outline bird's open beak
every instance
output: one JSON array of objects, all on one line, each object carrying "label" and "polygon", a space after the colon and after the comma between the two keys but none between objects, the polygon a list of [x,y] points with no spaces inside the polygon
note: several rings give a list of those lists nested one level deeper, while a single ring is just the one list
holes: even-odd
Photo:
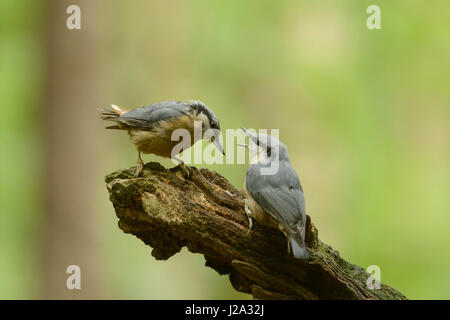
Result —
[{"label": "bird's open beak", "polygon": [[256,144],[257,144],[257,137],[246,129],[247,128],[242,127],[241,128],[250,139],[251,140]]}]

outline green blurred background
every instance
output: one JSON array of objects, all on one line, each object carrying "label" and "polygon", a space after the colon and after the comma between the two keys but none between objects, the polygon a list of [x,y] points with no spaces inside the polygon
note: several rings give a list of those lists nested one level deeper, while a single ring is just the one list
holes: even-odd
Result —
[{"label": "green blurred background", "polygon": [[[308,211],[319,230],[321,239],[339,250],[343,257],[363,267],[378,265],[381,269],[381,280],[413,299],[450,299],[450,168],[450,80],[450,6],[448,1],[236,1],[179,0],[165,1],[0,0],[0,147],[0,298],[216,299],[247,298],[251,296],[234,291],[227,278],[204,266],[204,257],[183,251],[165,262],[152,259],[149,247],[119,230],[103,179],[110,171],[136,165],[136,152],[124,133],[107,131],[97,115],[97,107],[115,104],[132,108],[164,100],[200,99],[212,107],[221,120],[222,128],[280,128],[280,137],[289,147],[291,159],[305,189]],[[247,165],[218,165],[212,167],[241,188]],[[82,290],[66,290],[66,269],[71,263],[81,266]],[[71,4],[81,5],[81,30],[66,29],[66,7]],[[381,7],[381,30],[366,29],[367,7],[374,3]],[[144,161],[156,160],[172,167],[169,161],[145,155]]]}]

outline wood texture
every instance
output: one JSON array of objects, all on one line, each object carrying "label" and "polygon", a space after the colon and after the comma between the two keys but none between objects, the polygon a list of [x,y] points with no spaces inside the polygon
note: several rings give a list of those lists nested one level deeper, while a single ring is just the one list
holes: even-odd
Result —
[{"label": "wood texture", "polygon": [[134,235],[153,248],[152,255],[157,259],[168,259],[186,246],[191,252],[204,254],[207,265],[222,275],[228,275],[233,287],[239,291],[249,293],[256,299],[407,299],[400,292],[382,283],[379,289],[368,289],[367,281],[370,276],[365,270],[342,259],[337,251],[319,240],[317,231],[308,215],[306,241],[310,256],[310,261],[299,261],[287,256],[285,239],[280,231],[262,226],[255,220],[253,230],[247,234],[248,222],[244,212],[244,196],[223,177],[212,171],[190,167],[191,176],[187,179],[180,166],[167,170],[158,163],[149,163],[144,166],[143,177],[133,178],[134,168],[119,171],[109,174],[106,178],[107,187],[119,221],[119,226],[123,231]]}]

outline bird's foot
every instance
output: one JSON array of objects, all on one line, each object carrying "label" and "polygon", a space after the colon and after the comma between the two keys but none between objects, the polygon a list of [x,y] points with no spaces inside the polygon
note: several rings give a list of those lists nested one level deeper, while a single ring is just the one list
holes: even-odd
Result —
[{"label": "bird's foot", "polygon": [[290,239],[288,234],[285,229],[281,226],[281,223],[279,226],[279,230],[283,233],[286,239],[287,243],[287,252],[288,256],[291,256],[291,250]]},{"label": "bird's foot", "polygon": [[286,237],[287,241],[287,252],[288,256],[291,256],[292,255],[290,241],[289,237]]},{"label": "bird's foot", "polygon": [[235,197],[239,195],[235,194],[232,193],[228,190],[226,190],[225,193],[232,197]]},{"label": "bird's foot", "polygon": [[136,170],[133,177],[135,178],[139,177],[142,173],[144,165],[143,161],[141,160],[139,161],[138,161],[137,165]]},{"label": "bird's foot", "polygon": [[192,175],[191,169],[187,166],[183,163],[185,162],[181,162],[180,165],[180,167],[184,177],[188,179],[190,179]]},{"label": "bird's foot", "polygon": [[245,212],[248,219],[249,224],[249,228],[247,232],[247,234],[251,231],[253,223],[252,217],[252,213],[250,209],[249,208],[248,203],[248,199],[245,199]]},{"label": "bird's foot", "polygon": [[187,166],[184,163],[184,161],[175,156],[172,156],[172,159],[176,161],[179,165],[182,173],[185,178],[190,179],[192,175],[191,169]]}]

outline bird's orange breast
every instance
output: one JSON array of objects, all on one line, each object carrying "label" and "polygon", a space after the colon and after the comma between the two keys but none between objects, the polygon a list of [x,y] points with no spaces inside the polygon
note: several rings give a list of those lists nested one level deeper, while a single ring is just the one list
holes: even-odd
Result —
[{"label": "bird's orange breast", "polygon": [[[198,140],[201,139],[201,134],[196,138],[194,134],[194,119],[189,115],[181,116],[183,117],[160,121],[150,130],[130,129],[129,134],[132,141],[140,152],[148,154],[154,154],[165,157],[171,157],[171,154],[174,147],[181,142],[181,139],[188,139],[187,143],[191,146]],[[172,141],[172,133],[178,129],[184,129],[187,136],[186,138],[181,138],[177,137],[178,140]]]}]

